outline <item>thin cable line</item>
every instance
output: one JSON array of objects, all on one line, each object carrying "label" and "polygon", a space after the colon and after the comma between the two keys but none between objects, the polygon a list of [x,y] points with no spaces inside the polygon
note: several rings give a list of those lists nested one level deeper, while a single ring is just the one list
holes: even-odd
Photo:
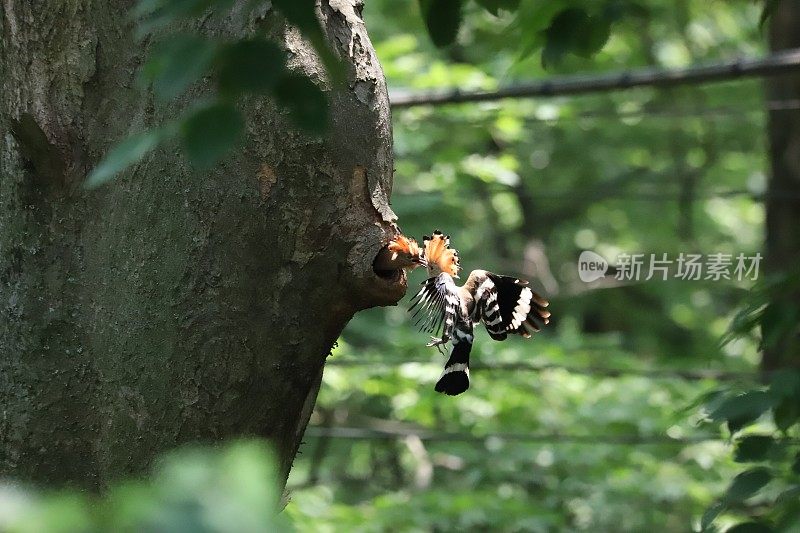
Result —
[{"label": "thin cable line", "polygon": [[[680,107],[660,108],[645,107],[640,109],[627,110],[609,109],[581,111],[574,114],[559,114],[551,117],[545,116],[527,116],[521,117],[522,122],[550,124],[565,121],[578,121],[583,120],[640,118],[645,119],[662,118],[667,119],[693,117],[729,117],[740,118],[744,114],[762,114],[769,111],[783,111],[800,110],[800,100],[791,99],[755,103],[761,107],[754,109],[744,109],[728,106],[693,108]],[[474,117],[467,117],[452,115],[440,115],[437,119],[460,123],[476,121]]]},{"label": "thin cable line", "polygon": [[[615,378],[626,376],[634,376],[655,379],[678,379],[690,381],[710,380],[723,381],[757,381],[763,376],[755,372],[745,372],[723,371],[700,369],[681,370],[673,369],[650,369],[616,368],[597,366],[576,366],[546,363],[540,364],[517,362],[507,363],[477,363],[469,365],[472,371],[531,372],[537,373],[552,370],[562,370],[575,374]],[[326,366],[348,368],[368,367],[372,369],[391,370],[396,368],[405,363],[432,364],[438,364],[434,361],[412,360],[405,360],[396,362],[335,359],[326,362]]]},{"label": "thin cable line", "polygon": [[625,445],[676,445],[680,446],[712,441],[725,441],[722,437],[708,434],[684,436],[675,438],[664,435],[650,435],[570,434],[548,433],[498,433],[481,436],[464,433],[449,433],[421,430],[407,430],[403,429],[387,430],[379,430],[370,428],[334,426],[335,427],[307,426],[304,438],[330,438],[350,440],[388,440],[412,437],[431,442],[452,442],[485,443],[491,439],[510,442],[557,443]]},{"label": "thin cable line", "polygon": [[[550,191],[537,191],[535,201],[550,201],[595,200],[599,201],[614,200],[621,200],[661,202],[680,199],[682,195],[678,192],[649,192],[623,191],[619,190],[612,193],[595,194],[584,194],[580,192]],[[731,199],[745,197],[755,202],[762,202],[770,200],[783,201],[791,201],[800,199],[800,194],[796,191],[782,191],[756,192],[744,189],[697,192],[692,195],[692,200]],[[407,196],[419,196],[417,193]],[[396,196],[404,196],[401,192]],[[602,184],[593,184],[595,187]]]},{"label": "thin cable line", "polygon": [[[535,200],[588,199],[621,199],[643,201],[651,201],[678,200],[682,195],[678,192],[654,192],[650,193],[631,191],[618,191],[611,194],[582,194],[578,192],[569,193],[559,191],[553,192],[543,191],[536,194]],[[786,200],[800,199],[800,194],[796,191],[771,191],[762,193],[750,191],[745,189],[734,189],[730,190],[699,192],[692,194],[693,199],[701,200],[723,198],[749,197],[753,201],[765,201],[769,199]]]}]

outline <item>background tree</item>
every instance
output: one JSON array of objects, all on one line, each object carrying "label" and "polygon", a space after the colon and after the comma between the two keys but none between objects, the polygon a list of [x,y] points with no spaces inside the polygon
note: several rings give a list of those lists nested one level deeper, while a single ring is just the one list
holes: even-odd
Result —
[{"label": "background tree", "polygon": [[[785,278],[782,283],[783,289],[771,293],[772,303],[766,319],[762,324],[764,337],[774,337],[774,342],[765,350],[762,365],[767,371],[785,367],[800,368],[800,289],[800,281],[795,279],[800,271],[800,150],[800,110],[772,110],[769,114],[770,163],[771,169],[770,189],[773,193],[767,204],[766,233],[766,251],[769,269],[774,275]],[[782,50],[800,47],[800,6],[796,1],[773,2],[769,26],[769,44],[771,50]],[[800,76],[793,75],[775,78],[768,81],[766,92],[771,100],[797,100],[800,96]]]}]

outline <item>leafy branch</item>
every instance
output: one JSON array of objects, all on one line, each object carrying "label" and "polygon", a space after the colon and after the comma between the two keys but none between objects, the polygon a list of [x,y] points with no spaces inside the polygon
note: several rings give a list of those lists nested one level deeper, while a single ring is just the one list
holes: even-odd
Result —
[{"label": "leafy branch", "polygon": [[[216,90],[210,99],[192,108],[176,120],[131,136],[114,146],[90,174],[85,183],[86,188],[94,188],[108,182],[166,141],[178,137],[190,163],[199,168],[209,168],[226,155],[242,138],[246,121],[235,104],[240,97],[250,94],[270,97],[285,108],[296,125],[309,134],[320,135],[327,129],[329,103],[321,90],[309,77],[288,70],[286,51],[266,37],[257,35],[228,42],[203,36],[196,33],[168,33],[155,42],[140,75],[159,101],[168,102],[180,96],[200,80],[211,76],[215,81]],[[224,13],[232,7],[232,0],[141,0],[131,13],[137,20],[138,37],[154,36],[168,26],[207,13],[211,15]],[[343,68],[325,41],[323,31],[314,13],[314,0],[276,0],[271,3],[291,25],[296,26],[311,44],[327,69],[328,77],[335,86],[343,79]],[[252,1],[247,4],[247,14],[264,2]]]}]

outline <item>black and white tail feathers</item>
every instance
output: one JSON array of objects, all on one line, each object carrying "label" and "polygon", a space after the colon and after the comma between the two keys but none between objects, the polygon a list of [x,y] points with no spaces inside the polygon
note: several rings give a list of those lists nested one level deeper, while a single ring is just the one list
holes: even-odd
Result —
[{"label": "black and white tail feathers", "polygon": [[456,331],[455,342],[449,358],[440,377],[435,386],[435,391],[453,396],[463,393],[469,388],[469,359],[473,341],[471,333],[462,333],[460,329]]}]

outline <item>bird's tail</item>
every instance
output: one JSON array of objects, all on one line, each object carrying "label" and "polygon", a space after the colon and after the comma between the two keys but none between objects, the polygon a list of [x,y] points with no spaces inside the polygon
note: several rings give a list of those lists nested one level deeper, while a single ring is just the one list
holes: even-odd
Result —
[{"label": "bird's tail", "polygon": [[454,344],[451,354],[435,387],[435,391],[453,396],[463,393],[469,388],[469,359],[472,343],[465,339],[461,339]]}]

